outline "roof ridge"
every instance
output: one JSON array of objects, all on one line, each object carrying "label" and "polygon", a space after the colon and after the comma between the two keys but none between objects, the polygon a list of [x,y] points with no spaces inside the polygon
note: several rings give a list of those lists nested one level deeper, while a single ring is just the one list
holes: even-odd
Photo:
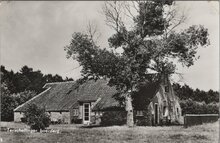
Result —
[{"label": "roof ridge", "polygon": [[61,82],[53,82],[47,83],[41,88],[44,88],[48,85],[58,84],[67,83],[75,83],[77,81],[65,81]]},{"label": "roof ridge", "polygon": [[61,82],[55,82],[45,83],[48,84],[56,84],[67,83],[71,83],[76,81],[63,81]]}]

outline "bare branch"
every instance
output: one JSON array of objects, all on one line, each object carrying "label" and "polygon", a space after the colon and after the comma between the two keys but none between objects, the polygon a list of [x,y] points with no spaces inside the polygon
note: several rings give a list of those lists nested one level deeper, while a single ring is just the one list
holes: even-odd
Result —
[{"label": "bare branch", "polygon": [[123,24],[121,15],[122,9],[122,3],[120,2],[115,2],[117,1],[112,2],[106,1],[103,6],[102,9],[104,14],[106,18],[106,24],[118,32],[121,26],[122,27],[124,24],[124,22]]},{"label": "bare branch", "polygon": [[98,32],[97,25],[93,23],[90,21],[89,20],[86,31],[92,41],[94,45],[97,45],[98,39],[100,38],[101,34],[102,33]]},{"label": "bare branch", "polygon": [[[135,17],[133,13],[132,15],[131,7],[131,3],[130,5],[129,2],[124,2],[124,7],[126,11],[124,13],[133,20],[134,20]],[[132,7],[136,10],[138,9],[136,7]],[[128,14],[127,15],[127,13],[128,13]]]},{"label": "bare branch", "polygon": [[165,14],[166,16],[165,18],[170,26],[166,29],[166,33],[165,31],[166,36],[180,25],[185,22],[186,18],[187,19],[185,14],[184,11],[181,15],[177,13],[176,9],[177,9],[176,7],[172,6],[170,7],[168,7],[168,9]]},{"label": "bare branch", "polygon": [[139,10],[136,5],[135,2],[139,5],[138,1],[132,1],[132,6],[138,13],[139,11]]}]

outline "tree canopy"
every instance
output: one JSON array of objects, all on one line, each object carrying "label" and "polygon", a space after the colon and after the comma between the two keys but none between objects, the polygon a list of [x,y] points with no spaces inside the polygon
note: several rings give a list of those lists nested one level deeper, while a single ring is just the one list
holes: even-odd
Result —
[{"label": "tree canopy", "polygon": [[[141,1],[137,3],[138,9],[138,14],[133,17],[134,24],[133,28],[128,29],[123,22],[120,14],[124,5],[123,2],[107,2],[104,10],[108,24],[112,26],[116,33],[108,39],[109,44],[109,48],[107,49],[100,47],[94,43],[89,34],[79,33],[74,33],[71,41],[69,45],[65,47],[68,58],[72,57],[78,61],[82,67],[82,72],[83,76],[93,78],[106,77],[110,79],[109,83],[117,86],[119,90],[123,91],[134,90],[138,83],[145,81],[149,81],[150,77],[146,69],[152,69],[160,73],[170,74],[175,73],[177,63],[173,61],[177,59],[179,63],[188,67],[193,65],[196,58],[197,49],[201,46],[206,46],[209,44],[208,35],[208,30],[201,25],[194,25],[179,32],[174,31],[176,25],[173,25],[175,15],[172,12],[172,10],[168,11],[165,10],[166,7],[171,7],[173,3],[172,1],[158,2],[160,1]],[[115,53],[113,49],[122,48],[123,50],[122,54]],[[181,22],[182,18],[178,20]]]}]

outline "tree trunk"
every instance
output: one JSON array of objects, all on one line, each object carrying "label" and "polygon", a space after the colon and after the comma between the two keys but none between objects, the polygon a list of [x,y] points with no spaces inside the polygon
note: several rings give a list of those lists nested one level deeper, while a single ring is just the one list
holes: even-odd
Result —
[{"label": "tree trunk", "polygon": [[133,108],[132,103],[131,94],[129,93],[126,97],[126,104],[127,118],[127,126],[132,127],[134,126],[133,112]]}]

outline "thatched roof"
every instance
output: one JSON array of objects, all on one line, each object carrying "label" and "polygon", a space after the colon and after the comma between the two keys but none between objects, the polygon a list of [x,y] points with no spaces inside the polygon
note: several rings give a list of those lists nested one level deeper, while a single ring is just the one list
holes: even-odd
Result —
[{"label": "thatched roof", "polygon": [[139,110],[141,110],[147,107],[151,100],[159,90],[160,86],[160,84],[156,82],[154,83],[150,83],[146,84],[141,87],[140,88],[138,92],[134,93],[134,96],[137,97],[133,99],[133,101],[134,109]]},{"label": "thatched roof", "polygon": [[118,106],[119,104],[112,96],[117,93],[115,87],[111,87],[106,84],[109,83],[105,80],[101,79],[96,81],[92,80],[88,81],[84,83],[79,86],[75,85],[78,83],[74,82],[66,82],[52,83],[48,83],[43,87],[48,89],[33,98],[25,103],[17,107],[14,111],[18,112],[23,111],[25,111],[25,109],[28,105],[32,103],[36,104],[41,107],[45,107],[47,112],[48,111],[69,111],[70,108],[77,108],[79,103],[80,102],[91,101],[95,101],[99,98],[101,99],[99,104],[97,104],[98,108],[95,109],[100,109],[104,107],[113,106],[111,105]]},{"label": "thatched roof", "polygon": [[[25,111],[25,109],[28,105],[29,104],[33,103],[41,107],[47,108],[46,109],[46,111],[58,111],[56,112],[64,111],[68,111],[72,108],[78,108],[80,102],[93,101],[99,100],[98,101],[93,108],[93,110],[106,110],[120,107],[120,106],[119,102],[113,96],[117,94],[117,91],[115,87],[111,87],[107,85],[109,81],[102,79],[96,81],[92,80],[85,82],[81,84],[74,82],[69,82],[49,83],[45,84],[44,88],[46,88],[46,90],[25,103],[17,107],[14,111],[17,112]],[[139,98],[133,102],[139,103],[134,106],[135,109],[143,109],[146,105],[145,99],[148,100],[152,99],[158,91],[160,92],[161,87],[159,83],[155,83],[147,85],[143,88],[137,93],[136,93]],[[173,100],[172,99],[168,99],[169,97],[161,97],[169,100]]]}]

